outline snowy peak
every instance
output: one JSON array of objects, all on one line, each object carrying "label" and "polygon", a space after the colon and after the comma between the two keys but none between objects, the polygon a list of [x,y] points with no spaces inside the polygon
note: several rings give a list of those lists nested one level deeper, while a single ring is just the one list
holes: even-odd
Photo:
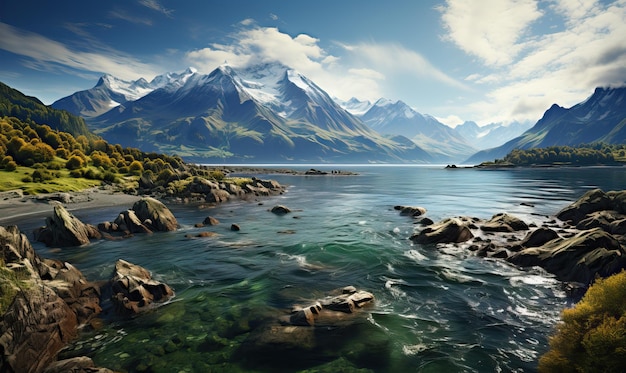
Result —
[{"label": "snowy peak", "polygon": [[360,116],[364,114],[371,108],[373,104],[368,100],[362,101],[352,96],[348,101],[344,101],[338,98],[334,98],[335,102],[341,107],[345,110],[352,114],[356,116]]}]

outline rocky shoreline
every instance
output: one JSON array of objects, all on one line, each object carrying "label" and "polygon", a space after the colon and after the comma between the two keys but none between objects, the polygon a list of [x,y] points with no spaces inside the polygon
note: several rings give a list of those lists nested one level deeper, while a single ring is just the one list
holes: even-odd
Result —
[{"label": "rocky shoreline", "polygon": [[427,246],[453,245],[462,247],[480,257],[499,259],[523,268],[541,267],[564,283],[564,287],[571,296],[580,297],[597,277],[605,278],[626,268],[626,190],[606,192],[599,189],[587,191],[579,200],[557,213],[554,218],[548,217],[541,225],[529,224],[514,216],[504,213],[497,214],[488,220],[465,216],[450,218],[435,222],[424,216],[426,209],[419,207],[396,206],[395,209],[416,219],[418,227],[409,239],[415,243]]},{"label": "rocky shoreline", "polygon": [[[0,242],[2,249],[0,260],[1,309],[0,324],[0,360],[3,372],[92,372],[109,373],[109,369],[96,367],[89,357],[78,357],[57,362],[58,353],[78,335],[80,328],[91,328],[101,310],[100,304],[103,294],[109,294],[117,312],[122,315],[134,315],[171,299],[175,293],[168,285],[155,281],[148,270],[120,259],[115,265],[115,270],[108,282],[101,284],[88,281],[77,268],[68,263],[42,258],[35,252],[28,238],[15,225],[2,223],[20,217],[49,213],[52,207],[52,216],[46,217],[44,226],[35,230],[33,238],[51,247],[80,246],[101,239],[122,239],[137,234],[176,230],[179,224],[169,209],[160,201],[152,197],[124,194],[108,186],[75,193],[57,193],[35,196],[25,196],[19,190],[0,193],[0,209],[4,218],[0,220]],[[177,194],[154,190],[152,194],[180,203],[197,202],[220,203],[235,198],[246,198],[284,193],[284,187],[275,181],[253,178],[242,186],[228,183],[217,183],[197,177]],[[103,222],[95,226],[81,222],[64,206],[71,206],[72,210],[115,206],[133,202],[132,207],[122,212],[110,222]]]}]

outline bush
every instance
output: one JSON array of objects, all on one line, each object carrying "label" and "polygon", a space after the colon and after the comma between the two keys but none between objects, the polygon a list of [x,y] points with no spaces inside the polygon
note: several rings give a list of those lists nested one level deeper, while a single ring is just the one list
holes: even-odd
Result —
[{"label": "bush", "polygon": [[8,171],[15,171],[17,168],[17,164],[16,162],[11,160],[12,161],[7,162],[4,166],[5,170]]},{"label": "bush", "polygon": [[574,308],[564,310],[561,316],[563,323],[558,325],[556,333],[550,340],[550,350],[539,360],[539,371],[544,372],[590,372],[594,371],[611,372],[623,372],[623,363],[626,359],[626,272],[623,271],[605,279],[600,279],[590,287],[581,301]]},{"label": "bush", "polygon": [[69,170],[73,170],[81,168],[84,166],[84,162],[82,158],[81,157],[77,155],[73,155],[67,160],[66,164],[66,168]]},{"label": "bush", "polygon": [[129,169],[130,173],[137,175],[140,175],[143,171],[143,166],[141,163],[141,162],[135,160],[129,165]]}]

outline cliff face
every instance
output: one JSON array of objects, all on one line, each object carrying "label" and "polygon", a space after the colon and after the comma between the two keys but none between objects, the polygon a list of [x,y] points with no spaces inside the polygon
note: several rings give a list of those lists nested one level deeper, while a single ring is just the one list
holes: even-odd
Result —
[{"label": "cliff face", "polygon": [[58,353],[71,339],[77,337],[77,327],[88,322],[101,311],[99,304],[99,287],[86,280],[80,271],[68,263],[40,258],[35,252],[27,238],[14,226],[0,227],[0,308],[2,312],[0,319],[0,363],[4,372],[41,372],[57,359]]}]

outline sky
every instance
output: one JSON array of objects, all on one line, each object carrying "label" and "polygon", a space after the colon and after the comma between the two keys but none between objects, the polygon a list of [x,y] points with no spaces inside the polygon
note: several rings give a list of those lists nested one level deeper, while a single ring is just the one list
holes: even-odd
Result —
[{"label": "sky", "polygon": [[597,0],[340,0],[295,1],[279,0],[160,0],[64,1],[0,0],[0,81],[47,104],[78,91],[93,87],[101,75],[110,74],[123,80],[150,79],[165,72],[181,72],[191,66],[206,75],[225,62],[234,67],[243,67],[264,62],[279,61],[308,77],[332,96],[345,100],[352,98],[374,101],[381,97],[403,101],[422,114],[428,114],[453,127],[465,121],[474,121],[480,125],[518,121],[535,123],[552,104],[570,107],[588,98],[596,87],[616,87],[626,85],[626,0],[605,1]]}]

